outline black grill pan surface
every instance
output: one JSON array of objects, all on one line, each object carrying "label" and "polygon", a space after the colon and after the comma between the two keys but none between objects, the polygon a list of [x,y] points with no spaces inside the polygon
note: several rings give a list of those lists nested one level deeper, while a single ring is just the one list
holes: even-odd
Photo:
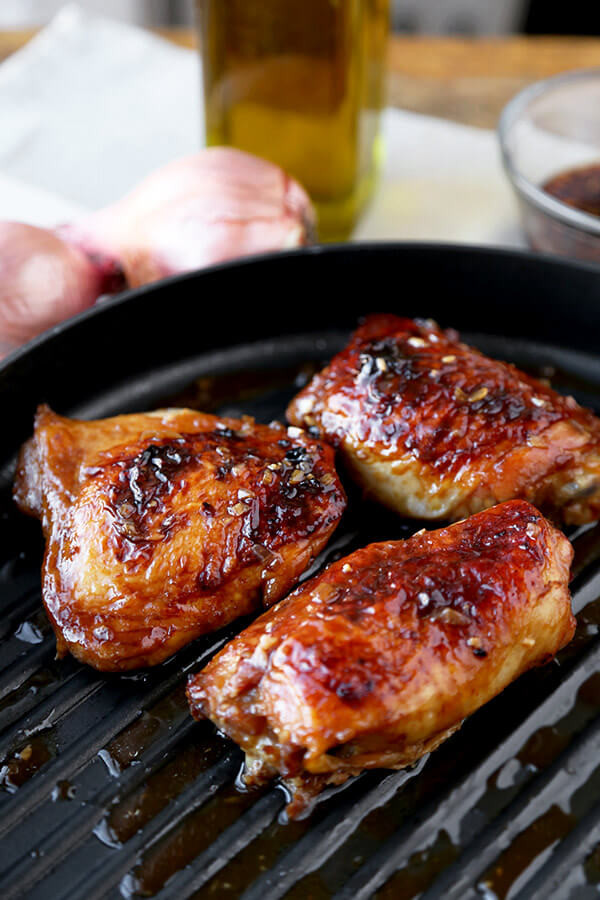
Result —
[{"label": "black grill pan surface", "polygon": [[[125,897],[323,900],[408,900],[412,898],[511,900],[598,897],[600,883],[600,525],[568,531],[575,548],[572,593],[579,624],[575,638],[554,663],[528,673],[471,718],[442,747],[408,771],[372,771],[323,796],[304,820],[288,823],[283,814],[286,798],[278,786],[247,793],[238,784],[242,753],[209,724],[192,722],[184,700],[184,681],[246,623],[242,622],[200,639],[155,669],[124,676],[102,675],[69,659],[55,660],[55,642],[40,600],[41,538],[39,524],[20,515],[10,499],[16,452],[31,431],[35,406],[45,401],[62,414],[91,418],[179,403],[231,415],[249,414],[264,422],[282,418],[286,403],[311,373],[341,347],[361,314],[378,311],[433,318],[457,329],[486,353],[518,364],[600,413],[600,269],[520,253],[416,244],[319,248],[250,260],[179,277],[105,302],[36,340],[0,365],[0,397],[3,414],[0,473],[0,896],[84,900]],[[363,502],[349,484],[350,506],[333,540],[314,568],[371,541],[406,537],[421,526]]]}]

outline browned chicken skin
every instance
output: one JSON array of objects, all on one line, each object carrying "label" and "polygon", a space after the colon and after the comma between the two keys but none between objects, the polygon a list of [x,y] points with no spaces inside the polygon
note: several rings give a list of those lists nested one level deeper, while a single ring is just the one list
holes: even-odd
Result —
[{"label": "browned chicken skin", "polygon": [[281,776],[295,794],[289,813],[295,815],[311,795],[328,783],[338,783],[368,767],[402,768],[434,748],[459,727],[463,719],[491,699],[528,668],[545,662],[572,638],[575,626],[567,584],[572,553],[570,542],[529,504],[519,500],[502,504],[446,529],[418,533],[406,541],[372,544],[331,565],[262,616],[222,650],[203,671],[189,678],[188,694],[193,715],[209,718],[244,749],[249,781]]},{"label": "browned chicken skin", "polygon": [[490,359],[462,343],[453,331],[442,331],[435,323],[386,315],[369,316],[352,337],[347,347],[293,400],[287,412],[290,422],[310,428],[338,446],[350,471],[366,491],[401,514],[420,518],[456,520],[505,500],[521,497],[568,523],[581,524],[600,518],[600,421],[571,398],[565,397],[510,365]]},{"label": "browned chicken skin", "polygon": [[156,664],[202,633],[214,630],[285,595],[334,531],[345,506],[345,495],[334,470],[332,449],[296,429],[259,425],[250,420],[223,419],[186,409],[172,409],[87,422],[60,417],[44,406],[37,413],[34,435],[21,452],[14,497],[22,510],[41,518],[47,544],[43,568],[44,603],[56,633],[59,653],[68,652],[99,669],[116,671]]}]

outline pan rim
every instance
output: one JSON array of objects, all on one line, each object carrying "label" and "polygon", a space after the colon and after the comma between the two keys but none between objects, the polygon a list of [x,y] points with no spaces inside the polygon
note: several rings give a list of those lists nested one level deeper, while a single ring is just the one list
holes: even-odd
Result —
[{"label": "pan rim", "polygon": [[355,256],[394,252],[405,253],[430,253],[440,256],[489,257],[490,261],[504,260],[521,261],[526,264],[560,273],[577,272],[597,276],[600,283],[600,265],[561,257],[528,249],[486,245],[474,245],[448,242],[416,241],[364,241],[353,243],[318,244],[286,251],[276,251],[244,257],[170,276],[137,288],[129,289],[101,300],[90,307],[48,329],[6,355],[0,362],[0,379],[16,364],[21,363],[38,350],[82,324],[102,316],[108,312],[147,296],[167,291],[173,286],[195,281],[219,273],[267,266],[273,261],[315,256],[324,257]]}]

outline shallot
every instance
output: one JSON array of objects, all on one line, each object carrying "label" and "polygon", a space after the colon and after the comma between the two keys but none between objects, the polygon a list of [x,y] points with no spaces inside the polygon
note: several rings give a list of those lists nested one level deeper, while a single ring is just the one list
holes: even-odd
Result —
[{"label": "shallot", "polygon": [[212,148],[168,164],[147,177],[125,197],[111,205],[51,231],[20,223],[0,223],[0,357],[44,330],[93,304],[101,294],[111,293],[127,285],[134,287],[171,275],[250,254],[296,247],[312,242],[315,226],[314,210],[304,190],[276,165],[231,148]]},{"label": "shallot", "polygon": [[112,280],[106,278],[106,271],[77,248],[66,243],[51,231],[33,226],[14,222],[0,222],[0,356],[14,349],[34,336],[91,305],[99,295],[112,287]]},{"label": "shallot", "polygon": [[314,212],[308,197],[300,185],[274,164],[232,148],[211,148],[166,165],[146,178],[130,193],[114,204],[60,229],[61,236],[88,252],[96,252],[119,260],[129,285],[135,287],[174,274],[251,254],[300,246],[312,242],[315,225]]}]

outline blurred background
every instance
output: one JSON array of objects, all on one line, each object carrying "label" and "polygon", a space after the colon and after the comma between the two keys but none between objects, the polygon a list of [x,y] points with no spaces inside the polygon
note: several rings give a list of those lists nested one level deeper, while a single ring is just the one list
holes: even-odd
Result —
[{"label": "blurred background", "polygon": [[[600,35],[600,4],[591,0],[523,0],[392,0],[394,29],[406,32],[473,34],[531,33],[544,34]],[[79,0],[80,5],[92,11],[125,21],[151,26],[189,24],[192,19],[192,0]],[[1,0],[0,5],[0,28],[21,28],[34,27],[46,23],[64,3],[64,0]]]}]

